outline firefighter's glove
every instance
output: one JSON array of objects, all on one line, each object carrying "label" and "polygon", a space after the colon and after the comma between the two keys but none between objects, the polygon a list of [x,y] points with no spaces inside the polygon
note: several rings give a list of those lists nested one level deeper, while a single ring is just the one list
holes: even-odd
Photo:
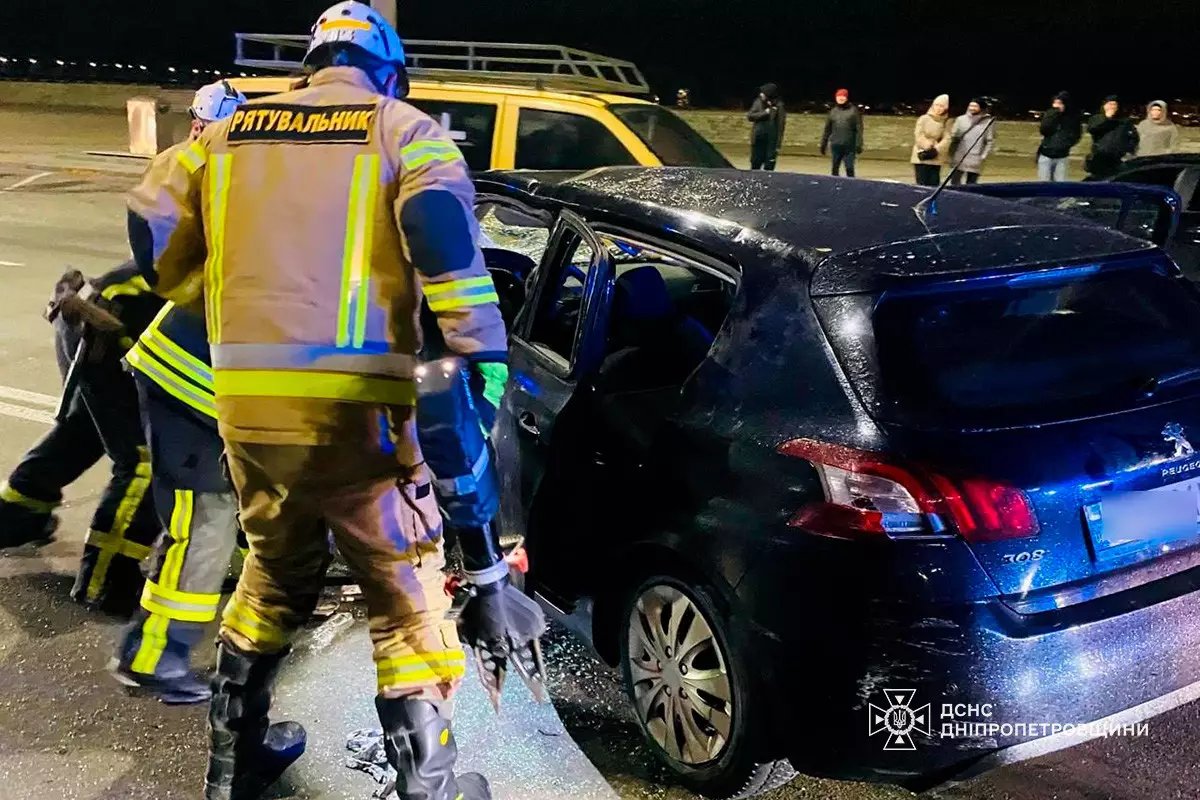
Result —
[{"label": "firefighter's glove", "polygon": [[472,378],[470,383],[482,424],[485,430],[491,432],[508,382],[509,372],[507,364],[500,361],[489,361],[472,364]]},{"label": "firefighter's glove", "polygon": [[42,315],[50,322],[61,316],[65,323],[72,326],[84,324],[99,332],[117,332],[123,330],[123,325],[119,318],[105,307],[107,303],[93,285],[84,278],[80,271],[72,269],[64,273],[55,285],[52,297]]},{"label": "firefighter's glove", "polygon": [[[42,316],[49,322],[53,323],[63,311],[62,305],[66,299],[75,295],[86,285],[86,280],[80,271],[69,267],[55,284],[52,291],[52,295],[47,304]],[[67,318],[64,320],[69,324],[76,324],[79,320]]]},{"label": "firefighter's glove", "polygon": [[60,307],[60,312],[65,320],[70,324],[82,323],[99,332],[106,333],[113,333],[121,331],[124,327],[119,318],[91,299],[84,299],[87,291],[65,297]]},{"label": "firefighter's glove", "polygon": [[460,634],[466,644],[473,650],[480,677],[497,711],[509,664],[515,669],[539,702],[546,702],[545,671],[539,640],[546,630],[546,620],[540,606],[505,579],[482,586],[472,585],[469,590],[472,596],[463,609],[459,622]]}]

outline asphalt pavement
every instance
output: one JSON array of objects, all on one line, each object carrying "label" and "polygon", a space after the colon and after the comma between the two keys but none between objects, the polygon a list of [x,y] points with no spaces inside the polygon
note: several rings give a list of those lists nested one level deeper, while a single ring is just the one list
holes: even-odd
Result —
[{"label": "asphalt pavement", "polygon": [[[197,797],[205,758],[204,708],[167,708],[149,698],[126,695],[103,671],[121,621],[88,613],[69,602],[67,595],[89,514],[103,484],[105,463],[69,489],[59,539],[43,548],[26,547],[0,555],[0,799],[12,800],[172,800]],[[140,165],[83,155],[86,150],[119,149],[123,120],[0,111],[0,424],[0,472],[6,471],[47,427],[59,387],[48,328],[39,315],[54,281],[68,263],[94,275],[127,258],[122,193],[135,178]],[[494,780],[500,800],[635,798],[690,800],[695,796],[663,784],[666,777],[641,742],[614,674],[594,661],[566,634],[555,630],[546,643],[554,707],[535,706],[517,683],[509,688],[504,715],[495,717],[476,683],[468,681],[459,704],[457,727],[464,769],[482,769]],[[1001,770],[936,794],[952,800],[1162,800],[1200,797],[1196,738],[1200,731],[1200,704],[1193,703],[1151,720],[1147,737],[1102,739]],[[345,738],[354,729],[373,725],[371,652],[360,610],[347,604],[353,623],[330,636],[316,624],[303,635],[281,681],[277,711],[305,723],[311,734],[310,752],[277,788],[274,797],[313,800],[366,800],[374,789],[369,777],[343,767]],[[802,778],[765,798],[772,800],[896,800],[913,796],[901,789]],[[796,719],[794,724],[820,735],[821,719]],[[900,177],[907,164],[871,167]],[[211,665],[213,652],[206,646],[200,660]]]}]

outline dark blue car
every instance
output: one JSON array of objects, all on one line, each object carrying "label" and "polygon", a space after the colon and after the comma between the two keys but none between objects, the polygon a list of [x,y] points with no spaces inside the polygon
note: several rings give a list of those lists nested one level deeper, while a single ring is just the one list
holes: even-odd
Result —
[{"label": "dark blue car", "polygon": [[[737,171],[602,169],[567,181],[520,173],[483,174],[476,184],[487,255],[512,313],[511,379],[496,437],[505,471],[504,531],[525,539],[531,559],[528,588],[624,675],[635,714],[656,752],[683,782],[713,797],[748,796],[803,773],[925,786],[1109,732],[1136,734],[1140,720],[1200,695],[1200,458],[1190,442],[1200,442],[1200,293],[1154,243],[1172,226],[1178,197],[1136,187],[1052,188],[1053,203],[1032,186],[1005,199],[952,191],[914,210],[924,191],[896,184]],[[1114,231],[1094,219],[1102,206],[1113,212]]]}]

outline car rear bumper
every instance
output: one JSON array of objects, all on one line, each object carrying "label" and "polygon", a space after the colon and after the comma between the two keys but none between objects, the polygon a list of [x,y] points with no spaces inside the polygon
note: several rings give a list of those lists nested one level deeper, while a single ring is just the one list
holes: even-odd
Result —
[{"label": "car rear bumper", "polygon": [[[1154,604],[1080,623],[1057,625],[1044,619],[1017,616],[999,601],[957,607],[908,605],[878,601],[857,604],[851,613],[810,616],[786,629],[759,628],[754,637],[766,660],[771,706],[777,709],[776,730],[798,770],[837,778],[895,782],[925,788],[1106,735],[1135,737],[1147,733],[1148,718],[1200,696],[1200,591],[1191,591]],[[889,718],[907,733],[897,738],[885,725]],[[893,710],[906,705],[913,714]]]}]

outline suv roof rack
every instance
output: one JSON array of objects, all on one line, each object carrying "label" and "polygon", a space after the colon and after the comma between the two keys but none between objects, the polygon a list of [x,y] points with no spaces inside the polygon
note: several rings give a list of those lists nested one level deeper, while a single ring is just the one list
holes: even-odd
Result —
[{"label": "suv roof rack", "polygon": [[[650,89],[641,71],[634,63],[560,45],[434,40],[405,40],[409,73],[414,78],[439,81],[472,81],[502,84],[534,85],[540,88],[610,92],[628,94],[650,94]],[[236,37],[236,64],[247,68],[298,73],[302,68],[302,58],[311,38],[306,35],[286,35],[238,33]]]}]

